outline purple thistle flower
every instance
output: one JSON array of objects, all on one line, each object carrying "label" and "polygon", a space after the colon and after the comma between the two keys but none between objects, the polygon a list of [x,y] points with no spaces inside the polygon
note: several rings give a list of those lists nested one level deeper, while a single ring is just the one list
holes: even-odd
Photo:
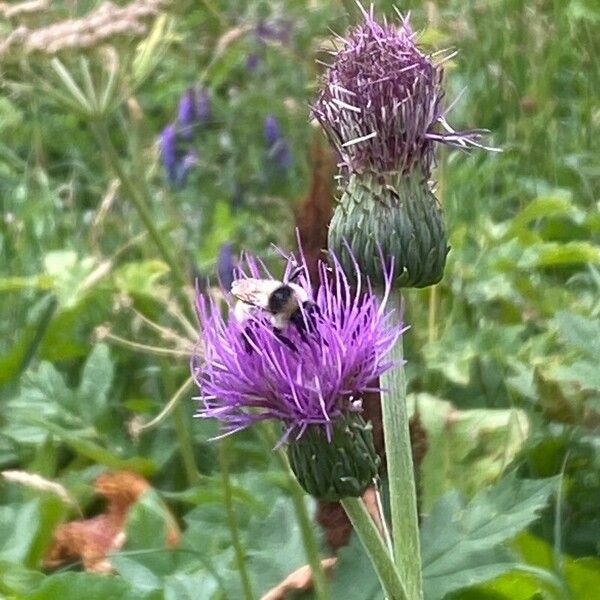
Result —
[{"label": "purple thistle flower", "polygon": [[438,64],[418,49],[407,17],[401,17],[400,27],[389,23],[379,24],[374,20],[372,9],[369,13],[362,8],[365,21],[351,30],[345,39],[341,38],[342,47],[336,52],[334,62],[326,74],[320,94],[313,108],[313,114],[324,128],[331,141],[338,150],[346,167],[353,172],[409,172],[420,162],[424,175],[429,176],[433,159],[434,141],[464,148],[477,145],[484,130],[455,132],[447,122],[442,102],[444,95],[442,88],[443,71],[440,60]]},{"label": "purple thistle flower", "polygon": [[[388,275],[383,300],[379,301],[368,283],[360,283],[352,290],[338,260],[332,256],[333,268],[329,269],[323,262],[319,266],[319,286],[314,296],[304,258],[300,264],[301,274],[297,282],[317,305],[313,332],[303,335],[292,323],[279,335],[274,329],[268,315],[259,309],[249,313],[247,320],[239,321],[231,310],[229,320],[224,319],[214,300],[198,295],[197,304],[202,330],[201,346],[204,356],[194,355],[191,361],[191,371],[200,390],[201,407],[196,416],[217,419],[223,423],[225,435],[241,430],[256,422],[273,419],[282,422],[284,432],[281,442],[285,442],[292,433],[298,440],[309,428],[316,427],[330,439],[336,421],[360,410],[361,394],[373,390],[374,381],[393,364],[385,357],[403,330],[401,326],[391,324],[385,305],[391,288],[392,269],[387,269]],[[237,271],[240,278],[273,279],[264,264],[246,255]],[[287,280],[299,265],[293,257],[288,257],[283,280]]]}]

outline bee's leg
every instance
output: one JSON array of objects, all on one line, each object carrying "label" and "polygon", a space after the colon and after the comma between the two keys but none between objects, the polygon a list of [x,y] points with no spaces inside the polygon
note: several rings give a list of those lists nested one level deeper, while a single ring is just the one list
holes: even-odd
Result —
[{"label": "bee's leg", "polygon": [[293,351],[297,351],[297,348],[295,344],[285,335],[281,329],[274,327],[273,330],[278,339],[283,343],[290,349]]}]

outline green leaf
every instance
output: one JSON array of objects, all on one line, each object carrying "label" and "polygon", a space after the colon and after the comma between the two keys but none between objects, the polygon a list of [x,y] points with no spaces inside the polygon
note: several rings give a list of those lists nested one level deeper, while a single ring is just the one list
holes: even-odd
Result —
[{"label": "green leaf", "polygon": [[561,311],[555,315],[554,321],[558,326],[560,334],[568,346],[576,350],[593,359],[600,360],[600,319],[596,318],[588,318],[571,312]]},{"label": "green leaf", "polygon": [[338,552],[338,560],[330,586],[330,591],[333,598],[343,598],[347,600],[383,600],[384,596],[381,586],[370,561],[366,554],[362,545],[356,534],[353,533],[349,544]]},{"label": "green leaf", "polygon": [[161,578],[155,575],[153,570],[140,563],[135,557],[129,557],[126,555],[113,554],[110,558],[111,563],[122,578],[130,584],[135,591],[146,592],[161,589],[162,585]]},{"label": "green leaf", "polygon": [[27,569],[12,562],[4,561],[0,561],[0,592],[17,596],[29,598],[29,594],[39,587],[44,579],[44,575],[40,572]]},{"label": "green leaf", "polygon": [[576,214],[576,210],[569,197],[553,196],[537,197],[533,200],[514,217],[511,222],[509,232],[514,233],[526,227],[532,221],[546,217],[567,216]]},{"label": "green leaf", "polygon": [[81,600],[83,596],[87,600],[142,600],[148,596],[139,590],[134,590],[121,578],[89,573],[82,573],[68,572],[60,574],[55,574],[45,579],[43,583],[35,592],[28,596],[28,600]]},{"label": "green leaf", "polygon": [[575,241],[562,244],[554,242],[536,244],[528,248],[527,247],[516,265],[521,269],[525,269],[568,265],[587,264],[600,264],[600,248],[588,242],[580,241]]},{"label": "green leaf", "polygon": [[569,366],[558,366],[549,370],[547,374],[556,381],[575,382],[583,389],[600,391],[600,370],[598,367],[598,362],[586,361],[578,361]]},{"label": "green leaf", "polygon": [[3,431],[4,434],[23,446],[41,445],[47,437],[47,430],[38,423],[56,420],[65,421],[69,419],[70,406],[72,402],[72,392],[66,386],[62,377],[50,363],[45,362],[40,364],[37,370],[28,370],[22,378],[20,393],[14,398],[6,403],[4,412],[7,423]]},{"label": "green leaf", "polygon": [[280,498],[275,504],[270,514],[265,518],[258,516],[251,521],[245,536],[248,567],[253,583],[254,592],[260,596],[283,580],[288,575],[306,563],[301,534],[295,514],[292,501],[288,498]]},{"label": "green leaf", "polygon": [[92,424],[107,410],[109,401],[109,393],[113,379],[113,366],[111,361],[108,346],[99,343],[92,351],[85,364],[77,394],[77,405],[80,413],[86,422]]},{"label": "green leaf", "polygon": [[0,506],[0,560],[18,564],[25,564],[35,540],[40,526],[40,504],[37,499],[20,505],[10,505]]},{"label": "green leaf", "polygon": [[156,465],[152,460],[142,457],[135,456],[128,458],[121,457],[115,452],[103,447],[96,443],[84,437],[90,433],[88,430],[76,431],[72,432],[51,423],[38,422],[39,428],[44,428],[69,446],[75,451],[93,461],[115,469],[131,470],[147,476],[152,475],[156,469]]},{"label": "green leaf", "polygon": [[440,600],[449,592],[485,581],[511,569],[517,561],[501,545],[515,536],[537,518],[539,512],[546,504],[557,485],[557,478],[542,480],[518,480],[513,474],[502,479],[499,483],[475,496],[468,504],[464,504],[458,493],[452,492],[446,495],[436,504],[428,518],[424,521],[421,532],[421,544],[424,582],[427,600]]},{"label": "green leaf", "polygon": [[219,588],[219,585],[216,579],[206,571],[201,570],[193,573],[177,573],[165,578],[164,593],[164,600],[211,600]]},{"label": "green leaf", "polygon": [[141,262],[134,262],[126,264],[115,272],[114,277],[117,288],[124,293],[133,295],[137,294],[152,297],[156,295],[159,281],[169,270],[168,266],[163,262],[158,260],[149,260]]},{"label": "green leaf", "polygon": [[130,582],[133,587],[147,591],[159,588],[162,584],[162,578],[166,575],[175,572],[179,560],[182,564],[190,560],[190,556],[186,554],[177,554],[167,546],[167,534],[169,527],[174,525],[174,520],[168,509],[155,490],[150,490],[145,493],[128,512],[126,527],[126,545],[123,552],[111,555],[111,561],[123,578]]},{"label": "green leaf", "polygon": [[438,499],[446,492],[455,489],[469,496],[495,482],[505,468],[521,450],[529,432],[530,424],[524,411],[515,409],[482,409],[458,410],[452,403],[427,394],[410,394],[407,400],[410,414],[417,408],[420,420],[427,437],[427,449],[421,468],[422,512],[427,513]]}]

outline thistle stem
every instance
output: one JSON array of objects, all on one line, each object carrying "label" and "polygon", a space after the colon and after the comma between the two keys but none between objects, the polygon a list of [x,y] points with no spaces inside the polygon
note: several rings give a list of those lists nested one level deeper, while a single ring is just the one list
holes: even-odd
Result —
[{"label": "thistle stem", "polygon": [[[279,448],[276,454],[288,479],[290,493],[294,505],[297,522],[301,532],[306,558],[311,569],[316,600],[330,600],[329,587],[320,557],[319,549],[313,525],[305,503],[305,492],[298,483],[290,468],[288,459],[284,450]],[[272,448],[277,443],[277,439],[270,424],[265,423],[263,427],[264,436]]]},{"label": "thistle stem", "polygon": [[412,600],[417,597],[408,595],[401,578],[381,536],[362,499],[350,497],[340,500],[374,567],[388,600]]},{"label": "thistle stem", "polygon": [[223,485],[225,509],[232,542],[234,549],[236,564],[241,581],[245,600],[251,600],[255,598],[246,565],[245,555],[240,537],[233,499],[229,469],[229,450],[230,440],[224,438],[219,445],[219,459]]},{"label": "thistle stem", "polygon": [[311,569],[315,593],[315,597],[319,600],[330,600],[328,585],[323,567],[321,561],[319,550],[312,523],[305,502],[305,494],[295,479],[291,474],[286,460],[286,469],[289,474],[290,491],[295,510],[297,521],[301,531],[303,543],[307,560]]},{"label": "thistle stem", "polygon": [[193,446],[193,441],[187,426],[188,417],[184,405],[178,402],[173,413],[175,430],[178,440],[179,449],[188,482],[190,486],[195,486],[201,484],[201,477],[197,469]]},{"label": "thistle stem", "polygon": [[[177,403],[172,414],[174,427],[177,439],[179,451],[182,459],[187,481],[190,486],[195,486],[201,484],[201,477],[196,465],[193,442],[188,426],[188,416],[183,404]],[[168,388],[172,388],[174,384],[172,370],[166,362],[163,362],[161,369],[163,381]],[[175,397],[180,396],[181,390],[186,388],[190,381],[188,379],[175,393]]]},{"label": "thistle stem", "polygon": [[156,224],[140,186],[136,186],[123,166],[122,161],[112,141],[105,120],[95,121],[91,126],[94,134],[110,166],[118,177],[122,189],[134,206],[143,224],[158,250],[161,256],[170,269],[176,285],[174,290],[185,311],[190,308],[190,303],[184,292],[188,282],[180,263],[172,252],[168,244],[163,238]]},{"label": "thistle stem", "polygon": [[[406,400],[406,379],[403,364],[403,341],[400,335],[388,358],[397,364],[381,377],[381,386],[384,391],[381,394],[382,412],[390,498],[392,534],[395,561],[401,578],[405,583],[408,596],[411,600],[420,600],[423,596],[416,492]],[[389,306],[394,309],[393,318],[400,322],[402,310],[399,297],[392,295],[389,299]]]}]

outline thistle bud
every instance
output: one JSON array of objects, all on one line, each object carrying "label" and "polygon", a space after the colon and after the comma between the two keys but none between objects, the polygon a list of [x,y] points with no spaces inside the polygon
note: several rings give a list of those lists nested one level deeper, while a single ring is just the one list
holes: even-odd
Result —
[{"label": "thistle bud", "polygon": [[354,173],[350,176],[334,214],[329,229],[329,248],[337,254],[346,272],[352,274],[354,261],[359,264],[362,272],[368,275],[372,283],[380,286],[384,285],[386,274],[380,256],[394,258],[394,283],[399,287],[422,287],[435,284],[441,280],[447,255],[449,249],[441,206],[420,173],[415,172],[407,177],[397,173],[376,174],[369,172],[362,174]]},{"label": "thistle bud", "polygon": [[318,499],[334,501],[347,497],[359,497],[377,476],[380,460],[374,448],[371,423],[366,423],[359,413],[347,413],[334,422],[330,440],[323,428],[316,426],[309,427],[301,438],[289,443],[287,451],[291,467],[299,483],[307,493]]},{"label": "thistle bud", "polygon": [[372,14],[363,10],[365,21],[349,32],[326,75],[313,112],[341,157],[343,194],[331,224],[329,237],[330,249],[340,256],[344,255],[345,245],[349,244],[361,267],[375,284],[383,282],[378,247],[387,258],[393,258],[397,270],[395,283],[400,286],[422,287],[441,280],[448,249],[442,212],[429,183],[434,156],[434,143],[444,143],[465,148],[477,145],[481,131],[456,132],[447,124],[443,107],[442,67],[418,49],[407,18],[402,18],[400,25],[376,23]]}]

